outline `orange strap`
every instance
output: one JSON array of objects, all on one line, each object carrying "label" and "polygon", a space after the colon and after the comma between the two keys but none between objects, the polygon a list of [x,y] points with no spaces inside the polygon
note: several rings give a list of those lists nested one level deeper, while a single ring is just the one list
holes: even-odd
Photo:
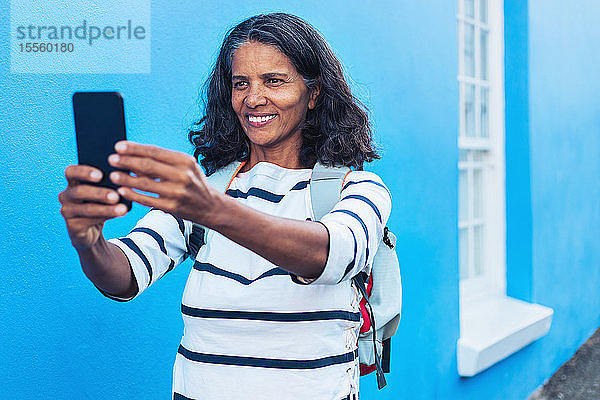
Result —
[{"label": "orange strap", "polygon": [[246,163],[246,161],[243,161],[237,168],[234,173],[229,182],[225,190],[226,193],[227,191],[231,185],[233,180],[237,175],[240,170]]},{"label": "orange strap", "polygon": [[340,191],[343,189],[345,181],[347,177],[350,173],[351,172],[353,171],[351,170],[349,170],[344,177],[342,183]]}]

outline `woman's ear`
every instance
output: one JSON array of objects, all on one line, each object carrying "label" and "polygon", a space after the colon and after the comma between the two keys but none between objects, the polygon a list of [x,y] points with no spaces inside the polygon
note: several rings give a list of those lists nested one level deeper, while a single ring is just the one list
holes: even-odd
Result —
[{"label": "woman's ear", "polygon": [[314,109],[316,105],[316,100],[320,93],[321,85],[320,77],[319,80],[313,89],[311,90],[310,97],[308,105],[308,109]]}]

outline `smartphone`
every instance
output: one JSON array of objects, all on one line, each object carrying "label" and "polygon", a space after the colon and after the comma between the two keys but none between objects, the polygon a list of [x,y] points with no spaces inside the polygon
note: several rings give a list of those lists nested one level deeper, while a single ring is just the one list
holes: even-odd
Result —
[{"label": "smartphone", "polygon": [[[101,170],[103,174],[101,182],[89,184],[111,188],[116,190],[118,186],[112,183],[109,178],[109,174],[113,171],[120,171],[128,173],[129,172],[109,166],[108,159],[109,154],[115,153],[114,146],[117,141],[126,140],[126,133],[123,98],[119,92],[104,91],[106,92],[75,92],[72,97],[78,157],[79,164],[92,166]],[[120,202],[126,205],[129,211],[132,206],[131,201],[121,197]]]}]

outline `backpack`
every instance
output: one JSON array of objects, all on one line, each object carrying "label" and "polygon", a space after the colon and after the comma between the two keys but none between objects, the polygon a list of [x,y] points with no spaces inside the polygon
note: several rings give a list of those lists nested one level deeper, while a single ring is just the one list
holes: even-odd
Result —
[{"label": "backpack", "polygon": [[[379,245],[369,274],[362,272],[352,278],[353,283],[361,293],[360,310],[363,320],[358,339],[358,350],[361,376],[376,371],[378,387],[382,389],[386,384],[384,373],[389,373],[390,366],[391,337],[395,334],[400,320],[401,308],[401,282],[398,259],[395,250],[396,238],[385,226],[383,238]],[[331,211],[340,198],[344,179],[350,170],[348,167],[327,167],[317,163],[313,169],[309,185],[314,218],[318,220]],[[218,191],[225,192],[242,165],[240,162],[234,162],[210,175],[207,179]],[[193,223],[187,251],[194,259],[204,242],[206,227]]]},{"label": "backpack", "polygon": [[[376,370],[378,387],[382,389],[386,384],[384,373],[390,373],[391,337],[395,334],[400,321],[402,297],[401,281],[398,258],[395,251],[396,237],[385,226],[384,234],[374,258],[369,274],[362,272],[351,279],[363,296],[360,305],[363,322],[360,331],[358,343],[360,370],[361,377]],[[344,179],[350,170],[348,167],[325,167],[318,162],[313,169],[310,184],[311,202],[315,219],[320,220],[325,214],[329,213],[340,199]]]}]

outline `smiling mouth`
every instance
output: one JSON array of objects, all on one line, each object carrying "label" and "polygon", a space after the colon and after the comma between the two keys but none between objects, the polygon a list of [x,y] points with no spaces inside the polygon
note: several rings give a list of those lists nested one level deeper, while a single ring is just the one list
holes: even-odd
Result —
[{"label": "smiling mouth", "polygon": [[254,115],[248,115],[247,118],[251,126],[256,127],[260,127],[265,125],[275,118],[278,114],[271,114],[269,115],[256,116]]}]

